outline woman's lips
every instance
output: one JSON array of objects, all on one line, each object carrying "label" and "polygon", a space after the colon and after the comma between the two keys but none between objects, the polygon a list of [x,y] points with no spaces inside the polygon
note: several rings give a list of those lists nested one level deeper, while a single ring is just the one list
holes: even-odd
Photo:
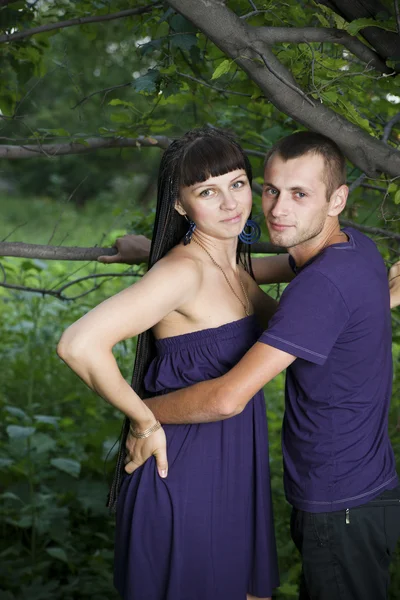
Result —
[{"label": "woman's lips", "polygon": [[222,220],[223,223],[233,224],[239,222],[241,219],[242,215],[240,214],[238,215],[236,215],[236,216],[229,219]]}]

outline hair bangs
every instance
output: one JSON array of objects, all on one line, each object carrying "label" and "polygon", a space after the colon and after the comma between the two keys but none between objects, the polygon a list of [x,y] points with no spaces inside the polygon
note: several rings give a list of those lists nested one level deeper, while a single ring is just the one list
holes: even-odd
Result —
[{"label": "hair bangs", "polygon": [[247,176],[251,183],[252,176],[250,164],[241,150],[234,141],[226,137],[210,137],[199,138],[193,141],[187,149],[182,159],[180,167],[179,181],[180,186],[187,187],[205,181],[211,177],[216,177],[237,170],[242,169],[246,171]]}]

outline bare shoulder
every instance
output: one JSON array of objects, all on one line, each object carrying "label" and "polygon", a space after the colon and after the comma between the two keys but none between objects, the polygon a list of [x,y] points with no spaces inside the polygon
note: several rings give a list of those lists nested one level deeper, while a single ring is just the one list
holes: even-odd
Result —
[{"label": "bare shoulder", "polygon": [[188,251],[186,252],[184,247],[178,246],[171,250],[150,269],[148,273],[159,276],[163,274],[169,278],[184,286],[189,284],[196,287],[201,284],[203,275],[203,265],[202,261]]},{"label": "bare shoulder", "polygon": [[244,266],[239,265],[239,271],[241,279],[245,287],[247,292],[250,294],[256,294],[262,292],[258,285],[249,272],[246,271],[243,267]]}]

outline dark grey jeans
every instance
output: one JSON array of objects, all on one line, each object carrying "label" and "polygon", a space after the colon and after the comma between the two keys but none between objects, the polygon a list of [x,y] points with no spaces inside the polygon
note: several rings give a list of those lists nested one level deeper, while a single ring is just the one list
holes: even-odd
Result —
[{"label": "dark grey jeans", "polygon": [[388,596],[390,562],[400,535],[400,485],[396,489],[384,491],[380,496],[365,504],[351,509],[325,513],[311,513],[293,509],[291,520],[291,537],[302,556],[302,569],[299,600],[386,600]]}]

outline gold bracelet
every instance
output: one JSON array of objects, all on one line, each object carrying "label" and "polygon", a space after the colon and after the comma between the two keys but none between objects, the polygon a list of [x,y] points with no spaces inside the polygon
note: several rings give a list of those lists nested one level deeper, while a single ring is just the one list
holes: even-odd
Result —
[{"label": "gold bracelet", "polygon": [[139,432],[133,429],[132,424],[130,424],[130,428],[129,429],[132,436],[137,439],[143,439],[148,437],[153,433],[161,428],[161,423],[157,420],[154,425],[153,425],[147,429],[142,432]]}]

